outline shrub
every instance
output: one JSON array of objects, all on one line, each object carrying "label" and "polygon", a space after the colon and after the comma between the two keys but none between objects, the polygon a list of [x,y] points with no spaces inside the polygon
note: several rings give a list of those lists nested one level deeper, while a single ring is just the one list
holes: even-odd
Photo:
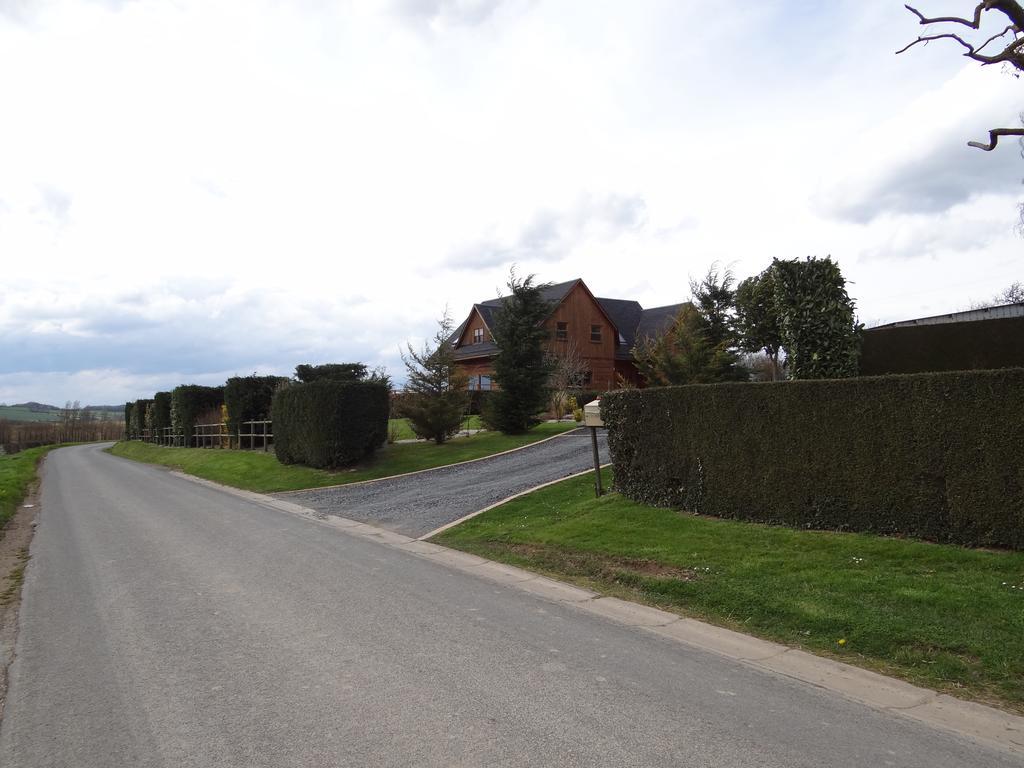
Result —
[{"label": "shrub", "polygon": [[152,418],[148,426],[151,430],[151,435],[154,439],[163,437],[163,430],[171,425],[171,392],[157,392],[154,396],[150,410],[152,414]]},{"label": "shrub", "polygon": [[199,414],[214,409],[219,409],[223,402],[223,387],[213,387],[198,385],[182,385],[174,389],[171,393],[171,421],[175,432],[183,436],[184,440],[183,445],[190,446],[194,444],[193,430]]},{"label": "shrub", "polygon": [[469,391],[469,398],[468,413],[471,415],[478,415],[482,414],[493,391],[494,390],[478,390]]},{"label": "shrub", "polygon": [[332,468],[346,465],[364,458],[373,453],[387,438],[390,387],[383,381],[342,382],[327,379],[284,386],[275,392],[272,405],[274,416],[274,448],[278,460],[285,464],[298,463],[317,468]]},{"label": "shrub", "polygon": [[1002,370],[766,383],[737,383],[611,392],[601,400],[618,490],[634,500],[713,515],[801,527],[905,535],[964,545],[1024,548],[1024,454],[1019,445],[1024,430],[1024,368]]},{"label": "shrub", "polygon": [[259,376],[255,375],[229,378],[225,384],[223,397],[227,412],[228,433],[235,435],[239,434],[242,423],[248,421],[267,420],[271,419],[273,394],[278,387],[290,380],[277,376]]},{"label": "shrub", "polygon": [[137,438],[142,438],[144,430],[149,428],[146,418],[147,409],[152,400],[146,399],[140,399],[133,402],[130,412],[130,433]]}]

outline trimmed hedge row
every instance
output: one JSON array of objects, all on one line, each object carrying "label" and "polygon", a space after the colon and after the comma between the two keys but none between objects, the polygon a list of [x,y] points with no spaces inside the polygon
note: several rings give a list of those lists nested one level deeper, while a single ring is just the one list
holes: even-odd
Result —
[{"label": "trimmed hedge row", "polygon": [[147,417],[147,427],[151,430],[151,434],[155,437],[159,437],[163,435],[163,429],[167,428],[171,426],[171,392],[156,392],[147,414],[151,414],[151,418]]},{"label": "trimmed hedge row", "polygon": [[334,468],[355,462],[371,454],[386,441],[387,434],[390,393],[390,385],[381,381],[359,381],[347,382],[323,379],[306,383],[294,384],[278,389],[273,396],[274,432],[274,448],[278,460],[285,464],[298,463],[317,468]]},{"label": "trimmed hedge row", "polygon": [[262,376],[252,375],[244,377],[233,377],[226,380],[223,396],[224,404],[227,408],[228,422],[228,431],[232,434],[239,435],[241,424],[246,421],[266,420],[271,418],[273,397],[275,390],[290,379],[277,376]]},{"label": "trimmed hedge row", "polygon": [[183,385],[175,388],[171,393],[171,417],[172,425],[177,433],[184,436],[184,446],[194,446],[193,432],[197,417],[204,412],[214,408],[220,408],[223,402],[223,387],[213,387],[198,385]]},{"label": "trimmed hedge row", "polygon": [[616,391],[601,400],[618,491],[637,501],[718,516],[817,529],[861,531],[909,536],[962,545],[1024,548],[1024,368],[996,370],[765,383],[738,383]]},{"label": "trimmed hedge row", "polygon": [[860,368],[862,375],[868,375],[986,369],[1024,366],[1024,317],[1008,317],[973,321],[910,326],[882,327],[863,332]]}]

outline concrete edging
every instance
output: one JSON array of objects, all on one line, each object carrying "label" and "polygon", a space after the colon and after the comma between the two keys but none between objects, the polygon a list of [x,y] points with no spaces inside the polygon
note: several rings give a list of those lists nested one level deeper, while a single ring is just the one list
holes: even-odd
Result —
[{"label": "concrete edging", "polygon": [[[520,568],[497,562],[350,519],[327,515],[278,498],[233,488],[175,471],[172,475],[281,511],[420,557],[643,632],[725,657],[766,673],[780,675],[828,691],[880,711],[904,717],[1017,756],[1024,755],[1024,718],[990,707],[948,696],[861,668],[641,604],[603,595]],[[491,509],[509,500],[562,480],[556,480],[512,496],[485,509]],[[427,535],[434,534],[487,510],[481,510]]]}]

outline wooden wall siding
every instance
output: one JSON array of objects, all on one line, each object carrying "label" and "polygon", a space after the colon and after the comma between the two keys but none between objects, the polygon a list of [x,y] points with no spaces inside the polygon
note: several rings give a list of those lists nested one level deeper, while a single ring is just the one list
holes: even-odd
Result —
[{"label": "wooden wall siding", "polygon": [[[473,361],[457,362],[457,365],[466,373],[469,378],[479,382],[479,376],[483,375],[488,376],[493,376],[493,366],[490,359],[482,359],[477,361]],[[492,388],[497,388],[495,387],[492,381]]]},{"label": "wooden wall siding", "polygon": [[634,362],[619,360],[615,360],[615,372],[617,376],[621,376],[624,380],[639,388],[645,387],[645,383]]},{"label": "wooden wall siding", "polygon": [[475,329],[482,329],[484,333],[483,340],[487,341],[491,340],[490,333],[478,311],[474,309],[471,318],[459,340],[458,347],[473,346],[473,337]]},{"label": "wooden wall siding", "polygon": [[[592,376],[591,389],[610,389],[615,387],[615,356],[617,333],[598,305],[581,285],[576,285],[552,314],[545,325],[550,334],[549,347],[553,353],[558,354],[568,348],[574,342],[579,355],[589,363]],[[568,341],[557,341],[556,336],[557,322],[567,322]],[[601,325],[601,342],[591,341],[591,325]]]}]

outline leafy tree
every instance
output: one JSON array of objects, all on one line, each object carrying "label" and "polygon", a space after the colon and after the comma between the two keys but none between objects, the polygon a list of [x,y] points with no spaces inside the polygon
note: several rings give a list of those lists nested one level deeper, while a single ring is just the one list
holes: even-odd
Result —
[{"label": "leafy tree", "polygon": [[736,327],[740,346],[745,352],[752,353],[764,352],[769,363],[771,381],[781,378],[779,355],[782,348],[782,333],[775,298],[775,274],[771,267],[757,275],[746,279],[738,284],[735,295],[736,317]]},{"label": "leafy tree", "polygon": [[419,353],[409,343],[407,355],[403,353],[402,357],[408,376],[401,405],[400,414],[408,418],[414,432],[418,437],[432,440],[439,445],[458,431],[469,404],[468,376],[456,365],[453,346],[450,339],[453,332],[453,325],[447,311],[439,323],[432,347],[426,343]]},{"label": "leafy tree", "polygon": [[493,392],[485,407],[484,419],[488,425],[507,434],[525,433],[537,420],[537,415],[546,407],[548,396],[548,380],[551,370],[551,360],[546,354],[545,348],[549,335],[543,324],[551,312],[551,304],[542,297],[546,284],[534,284],[534,275],[519,279],[513,271],[507,284],[510,293],[497,313],[492,331],[498,351],[494,359],[494,379],[499,388]]},{"label": "leafy tree", "polygon": [[732,357],[722,343],[716,344],[711,341],[706,320],[693,304],[687,303],[682,307],[671,328],[659,336],[642,340],[634,350],[634,356],[640,373],[650,385],[660,386],[722,382],[722,371],[728,369]]},{"label": "leafy tree", "polygon": [[836,378],[857,375],[860,349],[860,336],[863,326],[856,321],[854,304],[846,291],[845,282],[838,265],[828,257],[822,259],[810,257],[805,260],[774,260],[772,266],[776,311],[778,315],[782,344],[787,353],[788,372],[791,379]]}]

